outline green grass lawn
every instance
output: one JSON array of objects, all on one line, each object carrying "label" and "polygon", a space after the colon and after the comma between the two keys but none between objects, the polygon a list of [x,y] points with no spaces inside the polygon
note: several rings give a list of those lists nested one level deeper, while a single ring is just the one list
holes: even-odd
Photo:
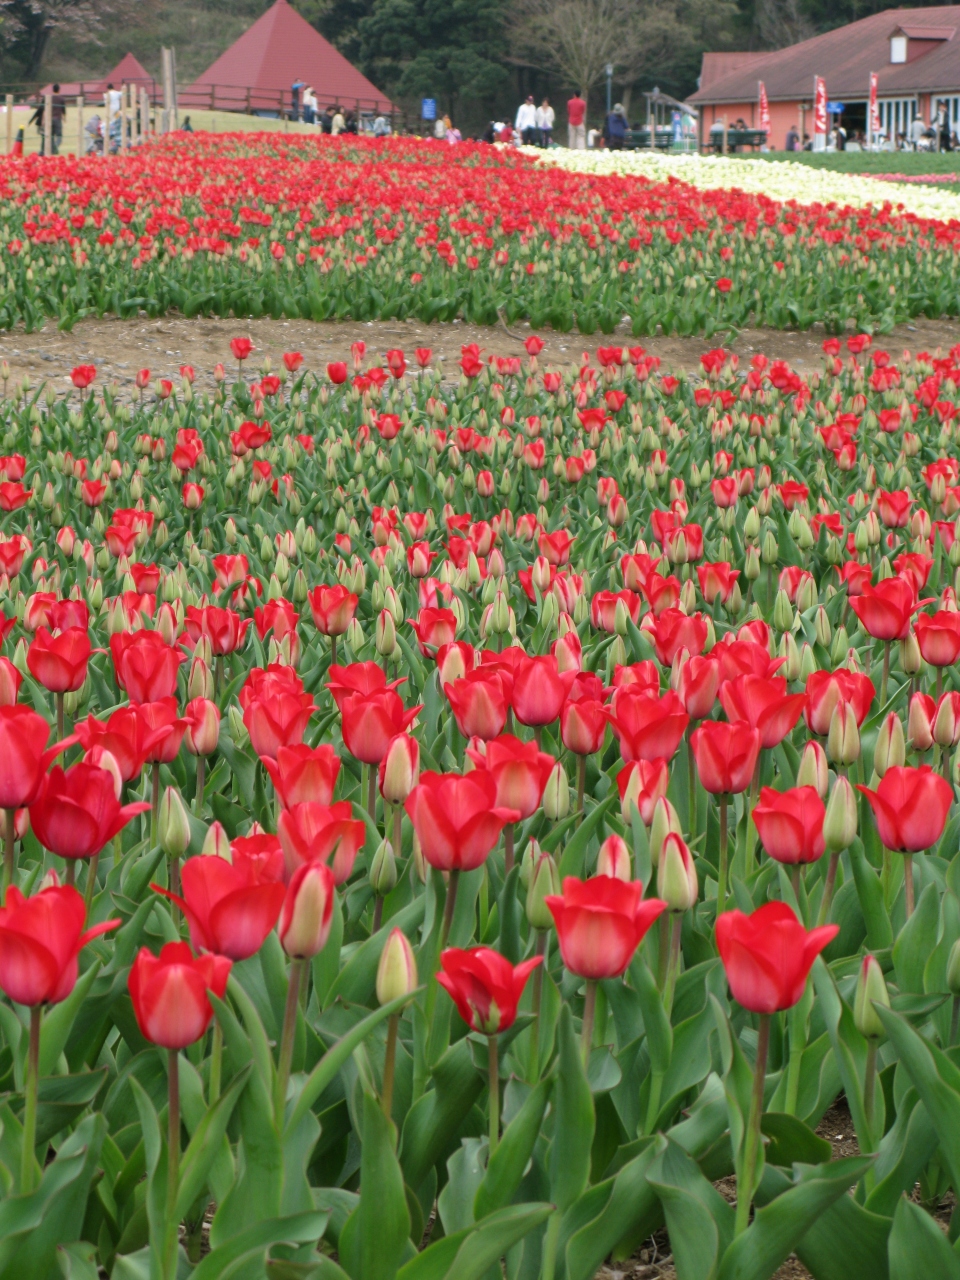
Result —
[{"label": "green grass lawn", "polygon": [[800,163],[812,167],[850,173],[893,173],[919,177],[928,175],[955,174],[960,184],[960,152],[944,153],[884,152],[795,153],[779,152],[757,153],[752,157],[765,162]]}]

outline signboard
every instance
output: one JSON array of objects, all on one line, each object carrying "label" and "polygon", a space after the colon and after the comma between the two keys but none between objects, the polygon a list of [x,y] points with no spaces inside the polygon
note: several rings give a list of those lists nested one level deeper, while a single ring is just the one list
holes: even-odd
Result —
[{"label": "signboard", "polygon": [[421,118],[424,120],[435,120],[437,117],[437,104],[435,99],[429,98],[423,98],[422,103]]},{"label": "signboard", "polygon": [[759,81],[759,130],[769,135],[771,128],[770,113],[767,95],[763,81]]},{"label": "signboard", "polygon": [[876,73],[871,73],[869,84],[868,137],[868,144],[873,144],[878,138],[881,132],[881,128],[878,101],[878,78]]},{"label": "signboard", "polygon": [[828,102],[826,106],[827,112],[833,114],[842,114],[845,109],[845,104],[841,102]]},{"label": "signboard", "polygon": [[827,122],[827,96],[825,82],[820,76],[814,76],[814,130],[813,147],[814,151],[824,150],[826,146]]}]

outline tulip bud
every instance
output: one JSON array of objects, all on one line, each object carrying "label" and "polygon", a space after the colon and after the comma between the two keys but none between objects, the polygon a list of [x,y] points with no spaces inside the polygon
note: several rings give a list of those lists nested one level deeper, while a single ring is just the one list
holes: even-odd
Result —
[{"label": "tulip bud", "polygon": [[841,698],[834,709],[828,730],[827,753],[830,759],[836,764],[850,765],[860,757],[860,735],[853,707]]},{"label": "tulip bud", "polygon": [[890,998],[880,965],[873,955],[868,954],[864,958],[860,971],[856,989],[853,1013],[854,1023],[861,1035],[868,1039],[877,1039],[884,1034],[884,1027],[874,1007],[874,1003],[879,1004],[886,1008],[890,1008]]},{"label": "tulip bud", "polygon": [[786,590],[779,589],[775,598],[773,613],[773,622],[776,629],[782,632],[789,632],[793,623],[793,608]]},{"label": "tulip bud", "polygon": [[382,897],[388,894],[395,888],[398,877],[393,848],[389,840],[384,839],[380,843],[371,862],[369,873],[369,881],[376,894]]},{"label": "tulip bud", "polygon": [[177,789],[173,787],[167,787],[161,800],[158,818],[158,833],[160,846],[168,857],[182,857],[190,844],[191,832],[188,814]]},{"label": "tulip bud", "polygon": [[799,679],[805,684],[812,673],[818,670],[818,664],[812,646],[805,641],[800,650],[800,666]]},{"label": "tulip bud", "polygon": [[658,867],[663,844],[668,834],[674,833],[682,836],[682,826],[678,813],[670,801],[663,795],[656,802],[649,831],[649,844],[652,867]]},{"label": "tulip bud", "polygon": [[112,752],[101,746],[95,745],[85,752],[83,759],[83,763],[106,770],[113,779],[115,795],[119,801],[123,790],[123,780],[118,761]]},{"label": "tulip bud", "polygon": [[889,768],[895,766],[903,766],[905,762],[905,740],[902,722],[896,712],[889,712],[880,726],[874,750],[874,772],[881,779]]},{"label": "tulip bud", "polygon": [[911,699],[909,705],[907,733],[912,749],[919,752],[925,752],[933,746],[932,723],[932,717],[928,708],[932,700],[920,693],[915,693]]},{"label": "tulip bud", "polygon": [[827,803],[823,827],[823,834],[826,850],[831,853],[840,852],[849,847],[856,835],[858,823],[858,812],[856,795],[848,779],[841,774],[836,780]]},{"label": "tulip bud", "polygon": [[358,619],[354,617],[348,626],[346,633],[346,640],[349,647],[353,654],[357,654],[364,645],[364,635],[362,627]]},{"label": "tulip bud", "polygon": [[743,531],[745,539],[755,540],[759,535],[761,525],[759,511],[753,506],[747,513],[745,518]]},{"label": "tulip bud", "polygon": [[901,670],[905,675],[912,676],[920,672],[922,665],[922,658],[916,636],[912,630],[907,637],[899,641],[899,654]]},{"label": "tulip bud", "polygon": [[379,783],[381,794],[385,800],[393,804],[403,804],[419,781],[419,743],[411,734],[401,733],[393,738],[388,745],[387,752],[379,767]]},{"label": "tulip bud", "polygon": [[[559,895],[561,891],[561,883],[558,869],[554,860],[550,854],[539,852],[531,859],[525,909],[529,924],[533,929],[545,930],[553,927],[554,922],[553,917],[545,902],[546,896]],[[527,852],[536,845],[531,841]]]},{"label": "tulip bud", "polygon": [[215,692],[214,674],[203,660],[195,657],[191,664],[188,677],[187,694],[189,701],[198,698],[213,699]]},{"label": "tulip bud", "polygon": [[542,852],[539,843],[536,839],[531,839],[527,844],[519,864],[519,877],[520,883],[524,889],[529,889],[535,866]]},{"label": "tulip bud", "polygon": [[948,690],[941,698],[938,704],[933,726],[933,740],[940,746],[947,749],[955,747],[960,739],[960,717],[958,705],[960,701],[960,696]]},{"label": "tulip bud", "polygon": [[817,609],[815,616],[815,629],[816,641],[825,649],[830,647],[832,636],[832,631],[830,621],[824,608],[821,604]]},{"label": "tulip bud", "polygon": [[661,848],[657,872],[657,893],[671,911],[682,912],[690,909],[697,903],[699,891],[697,874],[689,848],[679,834],[670,831],[666,837]]},{"label": "tulip bud", "polygon": [[381,955],[377,971],[376,990],[378,1002],[383,1005],[403,996],[411,995],[417,986],[418,976],[416,960],[410,942],[399,928],[394,928],[389,934]]},{"label": "tulip bud", "polygon": [[616,603],[614,617],[614,633],[619,636],[625,636],[629,628],[629,613],[623,600],[618,598]]},{"label": "tulip bud", "polygon": [[412,847],[412,853],[413,865],[421,884],[426,884],[429,868],[423,855],[419,838],[414,831]]},{"label": "tulip bud", "polygon": [[326,944],[331,927],[335,894],[333,874],[327,863],[313,861],[302,865],[294,874],[289,883],[278,925],[279,937],[285,952],[293,958],[305,958],[317,955]]},{"label": "tulip bud", "polygon": [[397,647],[396,626],[392,615],[388,609],[382,609],[377,619],[375,644],[377,651],[381,656],[388,657],[392,656]]},{"label": "tulip bud", "polygon": [[760,553],[756,545],[747,545],[745,552],[745,561],[743,575],[748,581],[754,581],[759,577],[761,568]]},{"label": "tulip bud", "polygon": [[239,748],[244,748],[249,741],[249,735],[243,722],[243,714],[239,706],[231,704],[228,710],[228,715],[231,737],[235,745]]},{"label": "tulip bud", "polygon": [[765,564],[771,565],[777,562],[779,555],[779,548],[776,536],[771,530],[768,530],[763,539],[761,547],[761,558]]},{"label": "tulip bud", "polygon": [[599,851],[596,874],[627,881],[633,880],[630,853],[627,845],[623,838],[614,833],[607,837],[601,845]]},{"label": "tulip bud", "polygon": [[785,659],[780,672],[789,682],[795,681],[800,677],[801,665],[800,653],[793,632],[787,629],[781,637],[779,648],[779,656]]},{"label": "tulip bud", "polygon": [[545,816],[552,821],[559,821],[566,817],[569,812],[570,803],[569,786],[566,772],[562,764],[558,761],[552,768],[544,790],[542,803]]},{"label": "tulip bud", "polygon": [[218,856],[229,862],[232,861],[229,838],[225,830],[219,821],[215,821],[208,827],[201,851],[201,855],[212,856]]}]

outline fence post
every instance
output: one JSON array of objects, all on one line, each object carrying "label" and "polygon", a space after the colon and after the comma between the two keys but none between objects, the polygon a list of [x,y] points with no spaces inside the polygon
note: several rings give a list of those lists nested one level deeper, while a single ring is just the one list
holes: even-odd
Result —
[{"label": "fence post", "polygon": [[8,92],[5,99],[6,111],[6,155],[11,155],[13,151],[13,145],[14,131],[13,127],[14,105],[14,95]]},{"label": "fence post", "polygon": [[82,95],[76,98],[77,117],[77,158],[83,157],[84,152],[84,97]]},{"label": "fence post", "polygon": [[104,122],[103,149],[102,153],[104,157],[108,156],[110,147],[111,135],[111,90],[104,90]]},{"label": "fence post", "polygon": [[120,124],[119,141],[119,148],[120,152],[126,151],[127,145],[127,87],[126,83],[121,83],[119,117]]},{"label": "fence post", "polygon": [[140,94],[141,134],[141,141],[145,142],[150,132],[150,104],[148,92],[145,87],[141,87]]},{"label": "fence post", "polygon": [[52,155],[52,118],[53,96],[52,91],[45,91],[44,96],[43,137],[43,149],[46,156]]}]

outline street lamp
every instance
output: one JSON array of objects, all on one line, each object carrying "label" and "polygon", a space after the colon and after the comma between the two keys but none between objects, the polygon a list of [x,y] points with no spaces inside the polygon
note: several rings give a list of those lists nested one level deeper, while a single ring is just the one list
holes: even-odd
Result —
[{"label": "street lamp", "polygon": [[605,67],[606,83],[606,109],[608,116],[611,111],[612,105],[612,79],[614,68],[612,63],[608,62]]}]

